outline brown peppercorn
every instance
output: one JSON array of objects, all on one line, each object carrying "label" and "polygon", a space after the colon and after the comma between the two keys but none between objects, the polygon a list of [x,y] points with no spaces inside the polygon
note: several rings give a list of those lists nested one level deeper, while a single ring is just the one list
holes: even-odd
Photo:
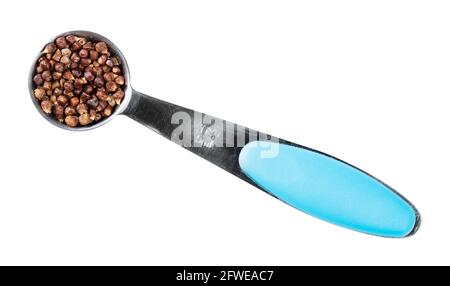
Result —
[{"label": "brown peppercorn", "polygon": [[120,104],[122,99],[124,96],[124,92],[120,88],[113,94],[112,98],[113,97],[117,104]]},{"label": "brown peppercorn", "polygon": [[72,73],[74,77],[78,78],[82,76],[82,71],[78,68],[74,68],[73,70],[72,68]]},{"label": "brown peppercorn", "polygon": [[66,36],[66,39],[69,44],[74,44],[76,42],[77,38],[75,35],[70,35]]},{"label": "brown peppercorn", "polygon": [[103,71],[101,67],[93,67],[92,70],[96,76],[101,76],[103,75]]},{"label": "brown peppercorn", "polygon": [[57,96],[62,95],[63,91],[61,88],[55,88],[53,91],[53,95]]},{"label": "brown peppercorn", "polygon": [[88,84],[87,83],[84,87],[84,92],[89,93],[87,94],[92,94],[94,90],[94,87],[92,85]]},{"label": "brown peppercorn", "polygon": [[77,53],[73,53],[70,58],[73,63],[77,63],[79,62],[81,58]]},{"label": "brown peppercorn", "polygon": [[52,85],[51,89],[53,90],[60,87],[60,82],[58,80],[54,80],[52,83]]},{"label": "brown peppercorn", "polygon": [[103,78],[107,81],[112,81],[118,76],[116,75],[112,72],[107,72],[109,73],[105,73],[103,76]]},{"label": "brown peppercorn", "polygon": [[97,76],[94,81],[94,85],[99,88],[103,87],[104,83],[104,81],[102,77],[98,76]]},{"label": "brown peppercorn", "polygon": [[70,115],[65,118],[65,122],[68,126],[73,127],[77,126],[79,122],[78,117],[73,115]]},{"label": "brown peppercorn", "polygon": [[117,85],[116,83],[112,81],[108,81],[106,84],[106,90],[109,92],[115,92],[117,89]]},{"label": "brown peppercorn", "polygon": [[106,89],[100,88],[102,89],[98,89],[96,93],[97,98],[103,101],[106,101],[108,97],[108,95],[106,91],[104,90]]},{"label": "brown peppercorn", "polygon": [[53,104],[51,101],[47,100],[41,102],[41,107],[44,112],[50,114],[52,110]]},{"label": "brown peppercorn", "polygon": [[70,106],[69,106],[65,108],[64,113],[66,115],[76,115],[77,113],[76,109],[74,107]]},{"label": "brown peppercorn", "polygon": [[112,68],[112,72],[116,74],[121,74],[121,69],[119,67],[115,66]]},{"label": "brown peppercorn", "polygon": [[78,113],[80,114],[84,114],[88,112],[88,108],[87,104],[83,103],[79,103],[81,104],[78,104],[76,108]]},{"label": "brown peppercorn", "polygon": [[61,63],[65,65],[69,65],[71,62],[69,57],[67,56],[62,56],[60,60]]},{"label": "brown peppercorn", "polygon": [[70,98],[69,102],[70,106],[75,107],[79,104],[79,98],[77,97],[74,97]]},{"label": "brown peppercorn", "polygon": [[67,104],[69,100],[68,97],[64,95],[61,95],[57,97],[57,103],[62,106],[68,105]]},{"label": "brown peppercorn", "polygon": [[112,106],[108,105],[101,113],[103,116],[108,117],[112,114]]},{"label": "brown peppercorn", "polygon": [[98,52],[94,50],[90,50],[89,53],[90,58],[92,61],[96,61],[99,57],[99,53]]},{"label": "brown peppercorn", "polygon": [[110,72],[111,69],[109,69],[111,68],[105,65],[104,65],[102,66],[101,67],[103,73],[107,73]]},{"label": "brown peppercorn", "polygon": [[53,108],[53,113],[56,115],[63,115],[64,113],[64,107],[60,105],[54,105]]},{"label": "brown peppercorn", "polygon": [[43,72],[41,76],[43,80],[47,81],[51,81],[52,79],[52,75],[50,71],[47,70]]},{"label": "brown peppercorn", "polygon": [[102,100],[103,101],[100,101],[96,109],[97,112],[98,110],[98,112],[103,110],[107,105],[108,107],[108,103],[107,102]]},{"label": "brown peppercorn", "polygon": [[46,90],[42,88],[36,88],[34,91],[34,95],[38,100],[42,100],[43,98],[46,94]]},{"label": "brown peppercorn", "polygon": [[74,96],[74,92],[69,91],[65,90],[64,90],[63,94],[68,96],[70,98]]},{"label": "brown peppercorn", "polygon": [[86,58],[90,55],[89,54],[88,50],[87,50],[83,48],[83,49],[80,50],[79,53],[78,53],[81,58]]},{"label": "brown peppercorn", "polygon": [[57,62],[56,64],[55,62],[54,69],[56,72],[60,72],[60,73],[64,72],[65,68],[64,64]]},{"label": "brown peppercorn", "polygon": [[66,81],[63,86],[65,91],[71,92],[72,90],[73,92],[74,86],[74,85],[72,81]]},{"label": "brown peppercorn", "polygon": [[44,81],[42,77],[41,74],[36,74],[33,78],[33,83],[34,81],[35,85],[41,85],[45,82]]},{"label": "brown peppercorn", "polygon": [[108,104],[113,107],[116,105],[116,101],[112,98],[114,97],[109,96],[107,100]]},{"label": "brown peppercorn", "polygon": [[107,54],[108,52],[108,48],[106,43],[104,42],[99,42],[95,44],[95,50],[99,53],[103,54]]},{"label": "brown peppercorn", "polygon": [[106,62],[108,58],[106,55],[102,55],[98,58],[97,62],[101,65],[104,65]]},{"label": "brown peppercorn", "polygon": [[87,102],[86,102],[89,107],[94,109],[95,108],[97,107],[99,103],[97,98],[95,97],[90,98],[92,99],[87,100]]},{"label": "brown peppercorn", "polygon": [[56,50],[56,45],[54,43],[50,43],[48,44],[47,44],[43,51],[43,53],[49,54],[53,54]]},{"label": "brown peppercorn", "polygon": [[120,62],[118,58],[116,57],[111,57],[111,59],[113,63],[114,66],[116,66],[120,65]]},{"label": "brown peppercorn", "polygon": [[91,97],[90,95],[84,92],[83,92],[80,97],[80,103],[84,103],[88,101]]},{"label": "brown peppercorn", "polygon": [[63,121],[64,123],[64,114],[59,114],[61,115],[55,115],[55,117],[58,121],[62,123]]},{"label": "brown peppercorn", "polygon": [[86,67],[90,65],[91,63],[91,59],[87,58],[81,58],[80,61],[80,65],[84,67]]},{"label": "brown peppercorn", "polygon": [[125,80],[123,76],[119,76],[115,79],[115,83],[119,85],[123,85],[125,84]]},{"label": "brown peppercorn", "polygon": [[43,68],[41,66],[37,66],[36,69],[36,73],[38,73],[38,74],[43,72]]},{"label": "brown peppercorn", "polygon": [[61,50],[62,55],[65,56],[70,57],[72,53],[72,52],[69,48],[65,48]]},{"label": "brown peppercorn", "polygon": [[87,43],[87,39],[83,37],[81,37],[78,39],[78,43],[82,46],[86,44]]},{"label": "brown peppercorn", "polygon": [[87,42],[87,43],[83,45],[83,48],[87,50],[93,50],[94,48],[94,46],[92,42]]},{"label": "brown peppercorn", "polygon": [[89,71],[85,71],[84,76],[86,80],[90,82],[94,80],[95,78],[95,77],[94,73],[88,70]]},{"label": "brown peppercorn", "polygon": [[61,52],[58,48],[58,50],[56,50],[52,57],[53,60],[59,62],[62,56]]},{"label": "brown peppercorn", "polygon": [[61,79],[62,75],[62,73],[60,72],[54,72],[52,75],[53,80],[57,81],[57,80]]},{"label": "brown peppercorn", "polygon": [[96,117],[97,113],[95,109],[90,109],[89,114],[89,118],[92,120],[90,121],[94,121]]},{"label": "brown peppercorn", "polygon": [[57,96],[55,95],[51,95],[50,97],[50,101],[54,104],[58,103],[57,102]]},{"label": "brown peppercorn", "polygon": [[68,45],[66,40],[65,37],[58,37],[55,41],[56,46],[60,49],[66,48]]},{"label": "brown peppercorn", "polygon": [[79,123],[84,126],[89,124],[93,121],[90,119],[90,115],[88,113],[84,113],[79,116]]},{"label": "brown peppercorn", "polygon": [[88,82],[85,80],[87,79],[77,78],[76,78],[74,82],[74,87],[78,89],[82,90],[83,85]]},{"label": "brown peppercorn", "polygon": [[48,59],[44,59],[39,62],[39,66],[41,67],[43,71],[47,71],[51,69],[51,65],[49,60]]},{"label": "brown peppercorn", "polygon": [[106,60],[105,64],[110,67],[113,67],[114,65],[113,61],[111,59],[107,59],[109,60]]},{"label": "brown peppercorn", "polygon": [[47,90],[51,90],[52,86],[52,83],[50,81],[46,81],[45,83],[44,81],[43,88]]},{"label": "brown peppercorn", "polygon": [[72,44],[71,47],[72,51],[74,52],[79,51],[82,47],[82,45],[78,42],[76,42]]},{"label": "brown peppercorn", "polygon": [[66,80],[73,80],[75,79],[72,73],[70,73],[72,72],[68,70],[63,73],[63,78]]}]

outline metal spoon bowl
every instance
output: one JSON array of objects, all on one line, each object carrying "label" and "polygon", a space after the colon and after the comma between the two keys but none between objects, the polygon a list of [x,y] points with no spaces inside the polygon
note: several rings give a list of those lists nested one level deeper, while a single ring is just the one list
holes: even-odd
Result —
[{"label": "metal spoon bowl", "polygon": [[105,124],[111,120],[117,115],[123,113],[130,101],[132,94],[132,89],[130,83],[130,75],[128,66],[125,58],[117,46],[112,41],[101,35],[93,32],[77,30],[78,31],[71,31],[60,34],[52,38],[46,43],[54,42],[57,38],[62,36],[73,35],[87,38],[88,40],[97,42],[101,41],[106,42],[112,55],[118,57],[120,61],[122,73],[125,79],[125,84],[123,88],[125,95],[120,105],[116,107],[113,113],[109,116],[99,121],[87,126],[83,126],[71,127],[59,121],[45,113],[41,108],[39,102],[35,97],[33,93],[36,86],[33,81],[33,77],[35,74],[36,62],[42,55],[43,47],[34,60],[29,75],[29,91],[33,102],[36,108],[43,117],[52,124],[63,129],[73,131],[82,131],[91,130]]}]

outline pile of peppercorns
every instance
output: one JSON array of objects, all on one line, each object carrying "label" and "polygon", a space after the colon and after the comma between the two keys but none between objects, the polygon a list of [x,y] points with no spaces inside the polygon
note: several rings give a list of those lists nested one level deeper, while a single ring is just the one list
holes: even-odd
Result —
[{"label": "pile of peppercorns", "polygon": [[57,120],[71,127],[84,126],[97,122],[111,115],[116,107],[121,103],[124,96],[125,79],[122,74],[121,64],[118,58],[111,54],[106,43],[91,41],[85,38],[74,35],[70,35],[63,37],[58,37],[54,42],[47,44],[37,62],[33,81],[35,85],[34,90],[34,96],[38,100],[43,111]]}]

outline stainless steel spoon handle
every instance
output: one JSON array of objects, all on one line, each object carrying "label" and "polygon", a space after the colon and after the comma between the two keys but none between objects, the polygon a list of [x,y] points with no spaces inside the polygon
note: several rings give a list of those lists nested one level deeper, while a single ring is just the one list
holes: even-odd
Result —
[{"label": "stainless steel spoon handle", "polygon": [[[241,150],[244,145],[249,142],[258,139],[248,135],[249,129],[187,108],[157,99],[133,90],[131,100],[124,114],[158,133],[166,138],[175,142],[190,151],[248,182],[253,185],[257,186],[255,183],[242,173],[238,163],[238,157]],[[185,130],[184,134],[175,134],[176,129],[180,127],[180,118],[185,121],[186,126],[190,126],[190,130]],[[191,137],[181,140],[173,140],[177,135]],[[213,125],[203,122],[204,118],[211,119],[215,124]],[[217,147],[219,141],[222,141],[222,146]],[[222,123],[223,129],[217,126]],[[224,131],[228,131],[228,135],[224,135]],[[200,118],[201,122],[195,123]],[[229,143],[231,137],[233,142]]]},{"label": "stainless steel spoon handle", "polygon": [[203,158],[286,203],[300,210],[326,221],[358,231],[386,237],[403,237],[411,235],[418,229],[420,222],[420,215],[413,205],[390,187],[363,171],[345,162],[324,153],[290,142],[267,135],[226,121],[148,96],[133,90],[130,102],[123,114],[128,116]]}]

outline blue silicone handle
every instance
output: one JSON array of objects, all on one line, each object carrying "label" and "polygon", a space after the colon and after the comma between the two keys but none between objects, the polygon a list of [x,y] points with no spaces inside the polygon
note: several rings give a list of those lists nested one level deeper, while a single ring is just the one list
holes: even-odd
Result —
[{"label": "blue silicone handle", "polygon": [[419,222],[419,216],[415,208],[407,201],[389,187],[366,173],[346,163],[324,154],[304,148],[279,143],[254,141],[244,146],[239,155],[239,165],[243,172],[247,176],[259,186],[274,196],[294,207],[313,216],[338,225],[358,231],[370,234],[388,237],[403,237],[411,235]]}]

